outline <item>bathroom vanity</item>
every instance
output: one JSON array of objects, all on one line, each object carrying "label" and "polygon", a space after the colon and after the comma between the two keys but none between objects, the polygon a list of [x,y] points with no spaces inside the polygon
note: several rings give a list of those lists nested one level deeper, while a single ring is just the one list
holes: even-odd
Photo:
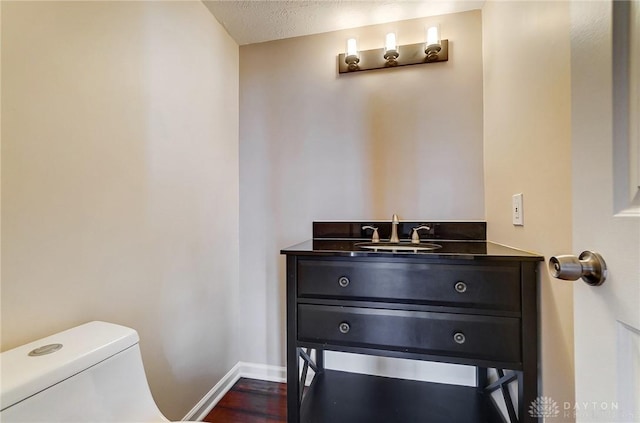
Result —
[{"label": "bathroom vanity", "polygon": [[[283,250],[287,261],[287,408],[289,423],[308,422],[352,423],[427,422],[434,423],[537,422],[538,418],[529,414],[529,405],[538,397],[538,313],[537,266],[544,257],[486,241],[486,224],[482,222],[398,222],[397,229],[400,240],[399,249],[381,242],[378,250],[371,242],[371,233],[362,227],[377,226],[381,240],[390,239],[392,227],[390,222],[314,222],[313,239]],[[324,369],[325,350],[471,365],[476,367],[476,387],[414,381]],[[421,225],[427,227],[419,244],[410,244],[411,229]],[[503,418],[491,396],[492,391],[501,394],[507,405]],[[517,397],[512,399],[509,383],[517,384]],[[421,250],[416,247],[435,243],[438,248]],[[307,388],[303,383],[311,372],[315,376]],[[489,380],[488,368],[498,376]]]}]

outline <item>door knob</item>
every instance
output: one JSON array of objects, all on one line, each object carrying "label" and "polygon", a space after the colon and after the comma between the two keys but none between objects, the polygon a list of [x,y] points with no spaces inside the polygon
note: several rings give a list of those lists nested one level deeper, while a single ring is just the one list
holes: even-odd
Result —
[{"label": "door knob", "polygon": [[606,280],[607,274],[607,270],[606,263],[601,255],[595,252],[589,251],[583,251],[579,257],[571,255],[554,256],[549,259],[549,270],[554,278],[566,280],[576,280],[581,278],[588,284],[592,286],[599,286]]}]

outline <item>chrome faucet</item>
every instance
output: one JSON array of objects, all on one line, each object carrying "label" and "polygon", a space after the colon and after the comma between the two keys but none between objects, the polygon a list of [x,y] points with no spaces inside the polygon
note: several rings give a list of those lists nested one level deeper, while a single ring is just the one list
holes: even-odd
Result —
[{"label": "chrome faucet", "polygon": [[397,230],[399,222],[397,214],[393,214],[392,219],[392,229],[391,236],[389,242],[392,243],[398,243],[400,242],[398,236]]}]

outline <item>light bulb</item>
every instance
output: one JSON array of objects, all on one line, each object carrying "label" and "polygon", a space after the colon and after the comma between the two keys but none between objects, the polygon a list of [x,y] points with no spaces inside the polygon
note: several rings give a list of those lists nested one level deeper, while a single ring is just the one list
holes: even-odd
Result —
[{"label": "light bulb", "polygon": [[358,53],[357,48],[357,42],[355,38],[351,38],[347,40],[347,47],[346,56],[357,56]]},{"label": "light bulb", "polygon": [[427,46],[434,45],[438,45],[440,44],[440,40],[439,29],[437,26],[433,26],[426,29],[426,44]]},{"label": "light bulb", "polygon": [[396,51],[397,49],[396,37],[395,33],[391,32],[387,34],[386,33],[385,42],[385,51]]}]

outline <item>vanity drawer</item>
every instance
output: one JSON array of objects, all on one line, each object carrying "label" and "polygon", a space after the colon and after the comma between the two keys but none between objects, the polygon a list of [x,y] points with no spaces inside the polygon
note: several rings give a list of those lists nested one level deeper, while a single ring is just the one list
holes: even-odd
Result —
[{"label": "vanity drawer", "polygon": [[514,318],[442,313],[421,312],[351,307],[308,305],[298,305],[298,340],[318,343],[436,355],[503,362],[521,362],[520,343],[520,319]]},{"label": "vanity drawer", "polygon": [[297,266],[297,297],[318,298],[354,299],[393,302],[403,302],[499,310],[519,312],[521,307],[520,288],[520,268],[518,264],[507,263],[457,264],[453,265],[441,264],[368,261],[314,260],[300,259]]}]

